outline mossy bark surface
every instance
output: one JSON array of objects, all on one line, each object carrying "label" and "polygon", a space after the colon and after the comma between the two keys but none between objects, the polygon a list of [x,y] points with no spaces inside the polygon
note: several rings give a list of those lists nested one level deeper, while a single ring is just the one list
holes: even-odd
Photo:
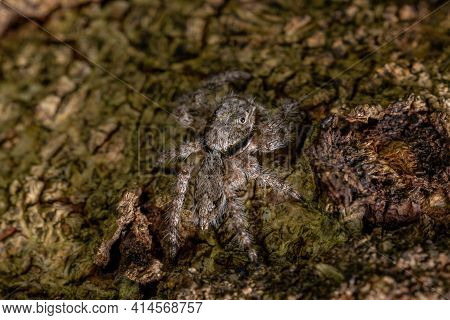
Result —
[{"label": "mossy bark surface", "polygon": [[[427,218],[403,228],[389,231],[379,228],[366,230],[358,225],[346,225],[327,211],[325,196],[305,150],[315,142],[320,122],[330,114],[362,104],[379,104],[384,107],[412,93],[442,99],[449,105],[449,5],[431,13],[445,2],[379,1],[237,1],[231,0],[179,1],[132,0],[86,3],[78,7],[58,10],[40,22],[48,33],[25,21],[19,21],[2,36],[0,45],[0,297],[11,299],[41,298],[92,299],[127,298],[295,298],[449,298],[449,240],[447,228]],[[275,109],[278,100],[289,97],[298,101],[311,120],[305,126],[303,148],[284,166],[286,149],[266,162],[308,200],[309,206],[277,201],[276,196],[259,189],[251,189],[246,206],[253,218],[252,229],[261,259],[259,264],[250,264],[244,251],[228,245],[219,231],[193,233],[189,224],[187,207],[182,218],[188,238],[175,263],[164,263],[164,273],[161,280],[142,286],[125,278],[121,272],[119,248],[113,248],[113,263],[105,271],[94,265],[94,256],[102,241],[114,233],[118,216],[116,207],[125,189],[141,186],[148,201],[147,211],[163,213],[176,177],[176,170],[154,170],[157,151],[184,139],[193,133],[180,127],[170,114],[176,96],[196,89],[201,80],[226,70],[245,70],[254,76],[241,90]],[[407,27],[430,13],[429,17],[411,28]]]}]

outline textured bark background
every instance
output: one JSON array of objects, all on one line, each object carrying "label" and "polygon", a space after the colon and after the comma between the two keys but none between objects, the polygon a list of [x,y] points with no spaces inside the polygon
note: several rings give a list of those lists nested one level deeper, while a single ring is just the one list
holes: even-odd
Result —
[{"label": "textured bark background", "polygon": [[[254,218],[253,229],[263,263],[250,265],[245,254],[232,246],[227,248],[220,234],[213,231],[198,234],[188,241],[176,264],[165,264],[162,280],[146,286],[140,286],[124,277],[117,247],[113,253],[114,264],[102,271],[92,263],[102,240],[111,236],[115,229],[116,207],[124,190],[140,184],[149,200],[148,212],[161,212],[170,198],[171,186],[175,180],[174,170],[152,170],[154,154],[168,143],[175,143],[187,134],[165,110],[172,110],[175,96],[195,89],[199,81],[219,72],[238,69],[250,72],[254,76],[242,90],[270,106],[285,97],[297,99],[312,121],[306,145],[313,143],[317,123],[331,113],[360,104],[378,104],[385,106],[411,93],[443,100],[449,107],[449,5],[444,7],[400,36],[396,35],[445,2],[381,1],[260,1],[242,0],[174,1],[135,0],[86,3],[77,7],[55,10],[39,22],[67,46],[23,19],[17,19],[0,39],[0,297],[11,299],[32,298],[346,298],[448,298],[450,273],[448,229],[425,217],[420,222],[400,229],[388,231],[378,228],[367,230],[356,222],[348,226],[329,213],[306,154],[298,153],[292,166],[274,166],[316,209],[309,209],[293,203],[271,201],[272,195],[250,198],[246,205]],[[153,100],[149,101],[95,65],[102,66]],[[378,48],[376,52],[362,62],[357,61]],[[96,63],[89,63],[79,52]],[[75,53],[68,45],[80,50]]]}]

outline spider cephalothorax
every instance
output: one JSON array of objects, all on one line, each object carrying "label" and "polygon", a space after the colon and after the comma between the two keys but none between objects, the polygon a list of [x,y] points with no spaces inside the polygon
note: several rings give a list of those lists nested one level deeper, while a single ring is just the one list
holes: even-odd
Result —
[{"label": "spider cephalothorax", "polygon": [[256,107],[254,103],[250,100],[233,95],[225,97],[219,104],[219,107],[215,110],[211,122],[207,125],[204,136],[204,142],[206,147],[213,151],[217,151],[221,153],[228,153],[232,152],[232,149],[240,149],[241,145],[250,139],[255,122],[255,113]]},{"label": "spider cephalothorax", "polygon": [[191,98],[189,103],[182,99],[177,110],[179,117],[188,126],[196,119],[189,113],[190,109],[212,110],[212,116],[206,121],[199,139],[181,145],[163,155],[160,162],[176,159],[184,159],[175,188],[175,194],[166,216],[166,247],[172,257],[176,254],[178,246],[178,228],[180,221],[180,215],[191,176],[194,171],[194,164],[189,158],[190,154],[202,152],[203,157],[195,177],[192,214],[194,223],[202,229],[206,229],[211,225],[216,225],[226,214],[227,218],[227,229],[234,234],[240,245],[249,252],[249,258],[256,260],[256,252],[251,245],[251,238],[247,230],[246,214],[242,199],[238,197],[238,192],[245,188],[249,180],[256,180],[260,184],[271,187],[278,192],[298,200],[300,196],[288,185],[271,173],[261,168],[255,156],[256,152],[270,152],[285,146],[290,139],[287,118],[293,114],[300,115],[296,110],[298,105],[294,103],[286,103],[278,114],[272,117],[260,115],[258,123],[256,113],[265,110],[262,106],[255,103],[254,99],[239,96],[230,93],[216,103],[206,104],[204,91],[224,83],[240,79],[248,79],[248,74],[234,71],[226,73],[211,79],[203,88],[196,91],[194,97],[190,95],[184,96]]}]

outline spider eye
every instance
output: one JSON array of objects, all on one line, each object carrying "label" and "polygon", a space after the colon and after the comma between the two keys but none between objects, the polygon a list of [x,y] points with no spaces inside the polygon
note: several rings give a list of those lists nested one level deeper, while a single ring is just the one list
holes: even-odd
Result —
[{"label": "spider eye", "polygon": [[239,120],[239,121],[241,124],[245,124],[246,122],[246,118],[245,117],[241,117]]}]

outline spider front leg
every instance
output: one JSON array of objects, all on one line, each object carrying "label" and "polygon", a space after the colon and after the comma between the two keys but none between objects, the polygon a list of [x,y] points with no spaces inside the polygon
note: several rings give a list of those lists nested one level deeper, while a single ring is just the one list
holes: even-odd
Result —
[{"label": "spider front leg", "polygon": [[287,145],[292,141],[294,130],[293,124],[303,123],[305,116],[304,112],[299,111],[299,105],[294,101],[287,100],[281,107],[281,110],[273,116],[261,122],[256,129],[257,134],[252,141],[248,149],[251,152],[261,152],[265,153],[274,151]]},{"label": "spider front leg", "polygon": [[235,196],[228,199],[227,207],[228,211],[228,224],[230,231],[235,232],[235,238],[241,247],[243,249],[247,250],[249,258],[254,263],[257,259],[257,255],[256,250],[252,247],[252,240],[247,228],[247,219],[244,206],[241,200]]},{"label": "spider front leg", "polygon": [[257,182],[263,186],[268,186],[279,193],[284,196],[289,196],[298,201],[303,201],[302,197],[288,184],[283,181],[278,177],[272,173],[268,172],[261,172],[257,177]]},{"label": "spider front leg", "polygon": [[191,142],[190,142],[179,145],[178,147],[174,147],[167,151],[162,153],[159,158],[157,162],[158,165],[162,165],[163,163],[172,161],[176,159],[181,159],[183,160],[187,158],[192,154],[198,152],[202,149],[202,145],[200,141],[196,140]]},{"label": "spider front leg", "polygon": [[252,141],[249,146],[248,150],[251,152],[258,152],[267,153],[281,148],[288,144],[291,140],[291,134],[282,126],[281,122],[277,121],[269,121],[263,124],[265,125],[260,125],[258,129],[258,134]]},{"label": "spider front leg", "polygon": [[221,73],[217,74],[209,78],[202,83],[202,87],[208,89],[214,89],[215,87],[222,86],[228,83],[233,83],[239,81],[246,80],[250,80],[253,76],[249,73],[244,71],[238,70],[230,70],[232,71],[228,71]]},{"label": "spider front leg", "polygon": [[164,239],[165,239],[169,256],[172,260],[174,258],[178,250],[179,242],[179,238],[178,229],[180,222],[180,214],[185,200],[185,196],[187,191],[189,182],[194,165],[191,163],[184,164],[179,173],[175,187],[175,194],[165,218],[165,222],[166,232]]},{"label": "spider front leg", "polygon": [[279,193],[285,196],[289,196],[299,201],[303,201],[303,198],[288,184],[274,174],[268,171],[262,170],[257,160],[254,156],[249,156],[245,169],[247,173],[248,178],[256,180],[258,184],[264,187],[268,186]]}]

